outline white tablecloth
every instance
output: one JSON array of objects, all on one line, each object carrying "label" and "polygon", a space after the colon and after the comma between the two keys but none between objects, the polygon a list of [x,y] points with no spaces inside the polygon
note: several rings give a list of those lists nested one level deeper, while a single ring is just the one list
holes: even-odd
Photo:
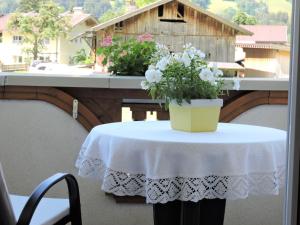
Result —
[{"label": "white tablecloth", "polygon": [[145,196],[148,203],[163,203],[177,199],[185,201],[198,201],[204,198],[224,198],[229,199],[246,198],[251,194],[255,195],[262,194],[278,194],[284,180],[286,132],[281,130],[263,127],[235,124],[219,124],[216,132],[198,133],[190,133],[172,130],[168,121],[157,121],[153,122],[136,122],[114,123],[97,126],[90,133],[81,148],[76,164],[79,169],[79,175],[101,180],[103,191],[119,195],[138,195]]}]

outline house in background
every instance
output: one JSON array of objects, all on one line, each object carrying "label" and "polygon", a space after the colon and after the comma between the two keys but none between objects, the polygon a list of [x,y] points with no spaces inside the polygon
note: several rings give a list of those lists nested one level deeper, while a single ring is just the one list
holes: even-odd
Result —
[{"label": "house in background", "polygon": [[91,50],[87,42],[81,38],[76,38],[74,39],[75,36],[88,30],[92,27],[97,26],[98,22],[96,18],[90,14],[84,13],[83,8],[81,7],[74,7],[72,11],[68,11],[63,14],[65,16],[70,17],[71,30],[70,31],[67,35],[67,37],[59,37],[58,44],[58,62],[66,64],[70,62],[70,60],[75,54],[78,50],[83,49],[84,49],[88,56]]},{"label": "house in background", "polygon": [[161,0],[141,8],[130,11],[123,15],[105,22],[94,27],[89,31],[96,35],[97,39],[97,47],[101,47],[100,46],[104,37],[117,35],[126,39],[147,33],[152,34],[156,42],[167,45],[173,51],[181,51],[183,44],[190,43],[201,50],[206,53],[207,60],[212,61],[229,63],[225,65],[230,69],[230,63],[234,64],[235,56],[235,39],[236,35],[249,35],[253,34],[244,28],[217,16],[209,12],[186,0]]},{"label": "house in background", "polygon": [[[74,39],[71,38],[83,32],[98,24],[97,20],[90,14],[87,14],[83,12],[82,8],[76,7],[71,11],[66,12],[61,15],[71,18],[70,21],[71,29],[65,37],[63,36],[58,37],[56,40],[45,40],[45,49],[39,55],[39,59],[43,61],[57,62],[64,64],[68,64],[77,51],[81,49],[85,49],[86,53],[89,54],[90,48],[87,43],[80,38]],[[7,29],[8,22],[11,14],[0,16],[0,60],[1,64],[9,65],[14,64],[21,64],[28,63],[30,60],[27,55],[23,51],[25,46],[22,35],[17,33],[11,32]]]},{"label": "house in background", "polygon": [[279,25],[243,25],[243,29],[244,28],[252,32],[254,34],[251,36],[237,36],[236,43],[237,51],[236,57],[236,61],[241,61],[242,59],[245,67],[245,76],[248,77],[288,77],[289,71],[290,47],[288,41],[287,26]]}]

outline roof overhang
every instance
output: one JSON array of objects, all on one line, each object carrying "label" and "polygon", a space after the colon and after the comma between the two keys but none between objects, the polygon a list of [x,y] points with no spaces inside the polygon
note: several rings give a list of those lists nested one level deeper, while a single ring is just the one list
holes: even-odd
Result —
[{"label": "roof overhang", "polygon": [[91,38],[97,35],[95,33],[94,31],[86,31],[84,32],[83,32],[77,35],[70,38],[70,41],[80,38],[84,37]]},{"label": "roof overhang", "polygon": [[[160,0],[133,11],[129,12],[121,16],[112,19],[98,25],[90,29],[93,31],[98,31],[108,27],[117,23],[125,20],[140,14],[152,9],[170,2],[175,1],[175,0]],[[224,24],[232,28],[237,31],[237,34],[242,35],[252,35],[253,33],[244,28],[241,27],[236,24],[218,16],[206,10],[205,10],[198,6],[193,3],[186,0],[176,0],[177,1],[191,8],[195,9],[195,10],[212,18],[223,24]]]},{"label": "roof overhang", "polygon": [[290,47],[289,45],[273,44],[257,43],[236,43],[235,45],[236,47],[245,48],[262,49],[271,49],[275,50],[290,51]]},{"label": "roof overhang", "polygon": [[88,20],[90,20],[94,22],[96,23],[94,24],[98,24],[99,23],[97,19],[93,16],[91,15],[87,15],[87,16],[78,21],[76,24],[72,24],[72,27],[78,26],[77,25],[82,23]]},{"label": "roof overhang", "polygon": [[219,69],[224,70],[226,70],[241,71],[246,69],[237,63],[233,62],[209,62],[208,65],[210,67],[216,66]]}]

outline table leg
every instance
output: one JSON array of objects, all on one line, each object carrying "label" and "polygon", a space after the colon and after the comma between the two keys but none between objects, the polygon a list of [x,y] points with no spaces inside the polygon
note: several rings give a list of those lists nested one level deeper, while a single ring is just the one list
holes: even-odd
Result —
[{"label": "table leg", "polygon": [[226,200],[224,199],[204,199],[198,202],[182,202],[181,213],[181,225],[223,225],[224,219]]},{"label": "table leg", "polygon": [[153,206],[153,211],[154,221],[154,225],[180,225],[181,207],[181,201],[177,200],[174,201],[165,203],[166,204],[159,204],[161,203],[155,204]]},{"label": "table leg", "polygon": [[197,202],[185,201],[183,201],[181,205],[181,225],[200,225],[201,207],[201,201]]},{"label": "table leg", "polygon": [[154,225],[223,225],[225,212],[226,200],[224,199],[204,199],[198,202],[185,201],[181,201],[177,200],[172,202],[168,202],[164,204],[153,204]]},{"label": "table leg", "polygon": [[200,201],[201,206],[200,207],[200,224],[203,225],[223,225],[225,212],[226,200],[224,199],[204,199]]}]

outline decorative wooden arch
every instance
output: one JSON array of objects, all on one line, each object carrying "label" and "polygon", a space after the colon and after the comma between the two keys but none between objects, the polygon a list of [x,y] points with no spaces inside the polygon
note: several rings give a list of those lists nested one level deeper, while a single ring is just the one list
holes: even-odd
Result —
[{"label": "decorative wooden arch", "polygon": [[[116,99],[119,103],[123,97],[130,96],[130,97],[135,96],[144,97],[144,95],[139,96],[139,91],[127,90],[118,90],[117,94],[113,90],[93,89],[94,92],[82,98],[86,90],[71,89],[60,90],[56,88],[48,87],[35,87],[13,86],[8,86],[4,87],[0,87],[0,99],[15,100],[40,100],[52,104],[61,109],[71,116],[73,115],[73,100],[77,98],[82,100],[78,104],[78,114],[77,121],[89,132],[93,127],[102,123],[99,118],[104,115],[97,113],[99,108],[112,104]],[[224,106],[222,109],[220,119],[223,122],[229,122],[238,116],[250,109],[260,105],[288,105],[288,91],[252,91],[250,92],[239,92],[242,94],[233,93],[226,97]],[[144,104],[129,105],[127,105],[138,112],[142,112],[141,117],[136,117],[136,119],[142,120],[145,115],[144,111],[156,110],[158,105]],[[145,201],[144,197],[134,196],[130,197],[126,196],[114,196],[116,203],[144,203]],[[161,115],[160,114],[161,119],[168,119],[168,113],[166,112],[160,111]],[[99,101],[92,101],[96,96]],[[115,95],[115,99],[111,100],[111,96]],[[88,100],[93,102],[93,104],[88,104]],[[89,107],[88,109],[82,102],[87,104]],[[107,97],[111,101],[105,101]],[[107,122],[117,122],[115,121],[104,121]],[[65,93],[66,90],[71,94]],[[71,95],[75,96],[74,99]]]},{"label": "decorative wooden arch", "polygon": [[[112,91],[112,95],[102,94],[103,92],[111,91],[109,90],[95,89],[93,95],[91,95],[86,98],[82,98],[82,92],[77,90],[71,91],[71,93],[66,93],[65,90],[60,90],[56,88],[48,87],[36,87],[14,86],[8,86],[4,87],[0,87],[0,99],[15,100],[38,100],[50,103],[63,110],[71,116],[73,115],[73,100],[76,98],[80,100],[78,103],[78,116],[76,120],[89,132],[93,127],[103,123],[102,118],[107,116],[103,115],[110,112],[104,111],[99,112],[99,108],[108,107],[107,105],[113,104],[114,101],[121,102],[122,96],[125,97],[128,95],[132,96],[140,94],[132,90],[126,90],[122,93],[123,90],[119,90],[114,100],[107,101],[107,96],[114,96]],[[226,97],[224,106],[221,111],[220,121],[225,122],[229,122],[241,114],[252,108],[261,105],[288,105],[288,91],[253,91],[251,92],[241,92],[241,94],[233,93]],[[168,119],[168,112],[161,110],[157,104],[130,104],[129,106],[133,112],[133,115],[140,113],[143,116],[135,116],[134,119],[139,120],[143,120],[146,115],[146,111],[150,111],[160,109],[159,113],[160,113],[159,119]],[[117,122],[113,116],[112,120],[105,121],[105,123],[110,122]],[[92,101],[96,96],[98,101]],[[94,104],[88,104],[90,100]],[[122,104],[120,104],[120,110],[121,111]]]},{"label": "decorative wooden arch", "polygon": [[220,121],[225,122],[229,122],[238,116],[250,109],[260,105],[287,105],[288,103],[288,92],[286,91],[254,91],[243,95],[238,98],[227,104],[222,108],[220,117]]},{"label": "decorative wooden arch", "polygon": [[[73,102],[74,98],[62,91],[55,88],[49,87],[34,87],[12,86],[7,86],[5,87],[0,87],[0,99],[13,100],[37,100],[44,101],[53,105],[61,109],[71,116],[73,116]],[[95,126],[101,124],[98,118],[85,106],[82,103],[78,102],[78,115],[76,119],[88,132]]]}]

